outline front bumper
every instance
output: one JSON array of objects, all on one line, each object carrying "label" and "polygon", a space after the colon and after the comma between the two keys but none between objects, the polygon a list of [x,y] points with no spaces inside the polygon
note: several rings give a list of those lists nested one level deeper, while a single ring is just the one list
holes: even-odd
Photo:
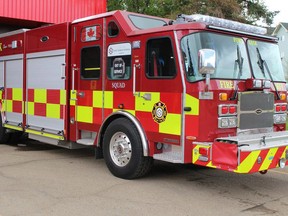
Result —
[{"label": "front bumper", "polygon": [[[241,173],[251,173],[268,170],[279,167],[280,160],[286,160],[286,165],[288,165],[288,131],[281,132],[276,132],[246,135],[231,137],[223,137],[219,138],[212,143],[194,143],[192,157],[193,163],[195,164]],[[202,155],[201,152],[207,152],[207,155]],[[204,147],[207,151],[202,151]]]}]

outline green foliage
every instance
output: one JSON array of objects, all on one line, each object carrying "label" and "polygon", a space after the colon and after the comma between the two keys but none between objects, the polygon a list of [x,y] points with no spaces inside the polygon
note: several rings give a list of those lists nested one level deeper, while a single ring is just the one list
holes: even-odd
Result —
[{"label": "green foliage", "polygon": [[266,24],[270,26],[273,22],[274,17],[280,12],[278,11],[269,11],[267,7],[264,3],[263,0],[237,0],[237,1],[241,7],[242,15],[246,18],[246,22],[249,23],[255,23],[260,20],[263,20]]},{"label": "green foliage", "polygon": [[254,24],[258,21],[261,20],[268,25],[271,25],[275,16],[280,12],[278,11],[269,11],[267,7],[262,0],[108,0],[108,11],[119,10],[123,10],[157,16],[173,19],[179,14],[192,14],[196,13],[205,14],[228,19]]}]

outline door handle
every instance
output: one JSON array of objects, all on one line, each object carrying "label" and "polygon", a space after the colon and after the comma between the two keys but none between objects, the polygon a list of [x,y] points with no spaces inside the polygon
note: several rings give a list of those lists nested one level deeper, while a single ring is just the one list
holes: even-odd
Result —
[{"label": "door handle", "polygon": [[141,66],[139,65],[141,64],[134,64],[133,67],[133,88],[132,86],[133,90],[133,95],[135,96],[139,96],[138,92],[137,94],[136,91],[136,71],[138,68],[139,70]]},{"label": "door handle", "polygon": [[83,98],[85,95],[85,93],[84,92],[80,92],[78,93],[79,97]]},{"label": "door handle", "polygon": [[73,64],[72,71],[72,89],[74,92],[75,88],[75,74],[77,70],[78,72],[79,68],[76,67],[76,64]]},{"label": "door handle", "polygon": [[62,63],[61,66],[61,79],[66,79],[65,70],[65,68],[66,64],[64,63]]},{"label": "door handle", "polygon": [[148,101],[151,101],[151,93],[145,93],[142,97],[141,95],[142,98]]}]

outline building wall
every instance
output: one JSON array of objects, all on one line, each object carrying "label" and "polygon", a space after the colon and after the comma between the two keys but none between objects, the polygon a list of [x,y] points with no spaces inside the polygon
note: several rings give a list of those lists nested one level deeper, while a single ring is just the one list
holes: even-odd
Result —
[{"label": "building wall", "polygon": [[34,21],[44,23],[58,23],[75,20],[76,19],[104,12],[106,12],[106,0],[1,0],[0,3],[0,23],[2,23],[1,18],[8,18],[22,20]]}]

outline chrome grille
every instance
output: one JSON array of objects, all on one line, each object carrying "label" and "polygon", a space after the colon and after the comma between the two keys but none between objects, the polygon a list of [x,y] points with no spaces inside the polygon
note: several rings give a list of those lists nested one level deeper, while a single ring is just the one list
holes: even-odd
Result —
[{"label": "chrome grille", "polygon": [[254,92],[242,92],[244,93],[239,93],[238,110],[238,125],[239,129],[243,130],[247,129],[262,128],[272,127],[273,125],[274,105],[274,94],[272,93]]}]

